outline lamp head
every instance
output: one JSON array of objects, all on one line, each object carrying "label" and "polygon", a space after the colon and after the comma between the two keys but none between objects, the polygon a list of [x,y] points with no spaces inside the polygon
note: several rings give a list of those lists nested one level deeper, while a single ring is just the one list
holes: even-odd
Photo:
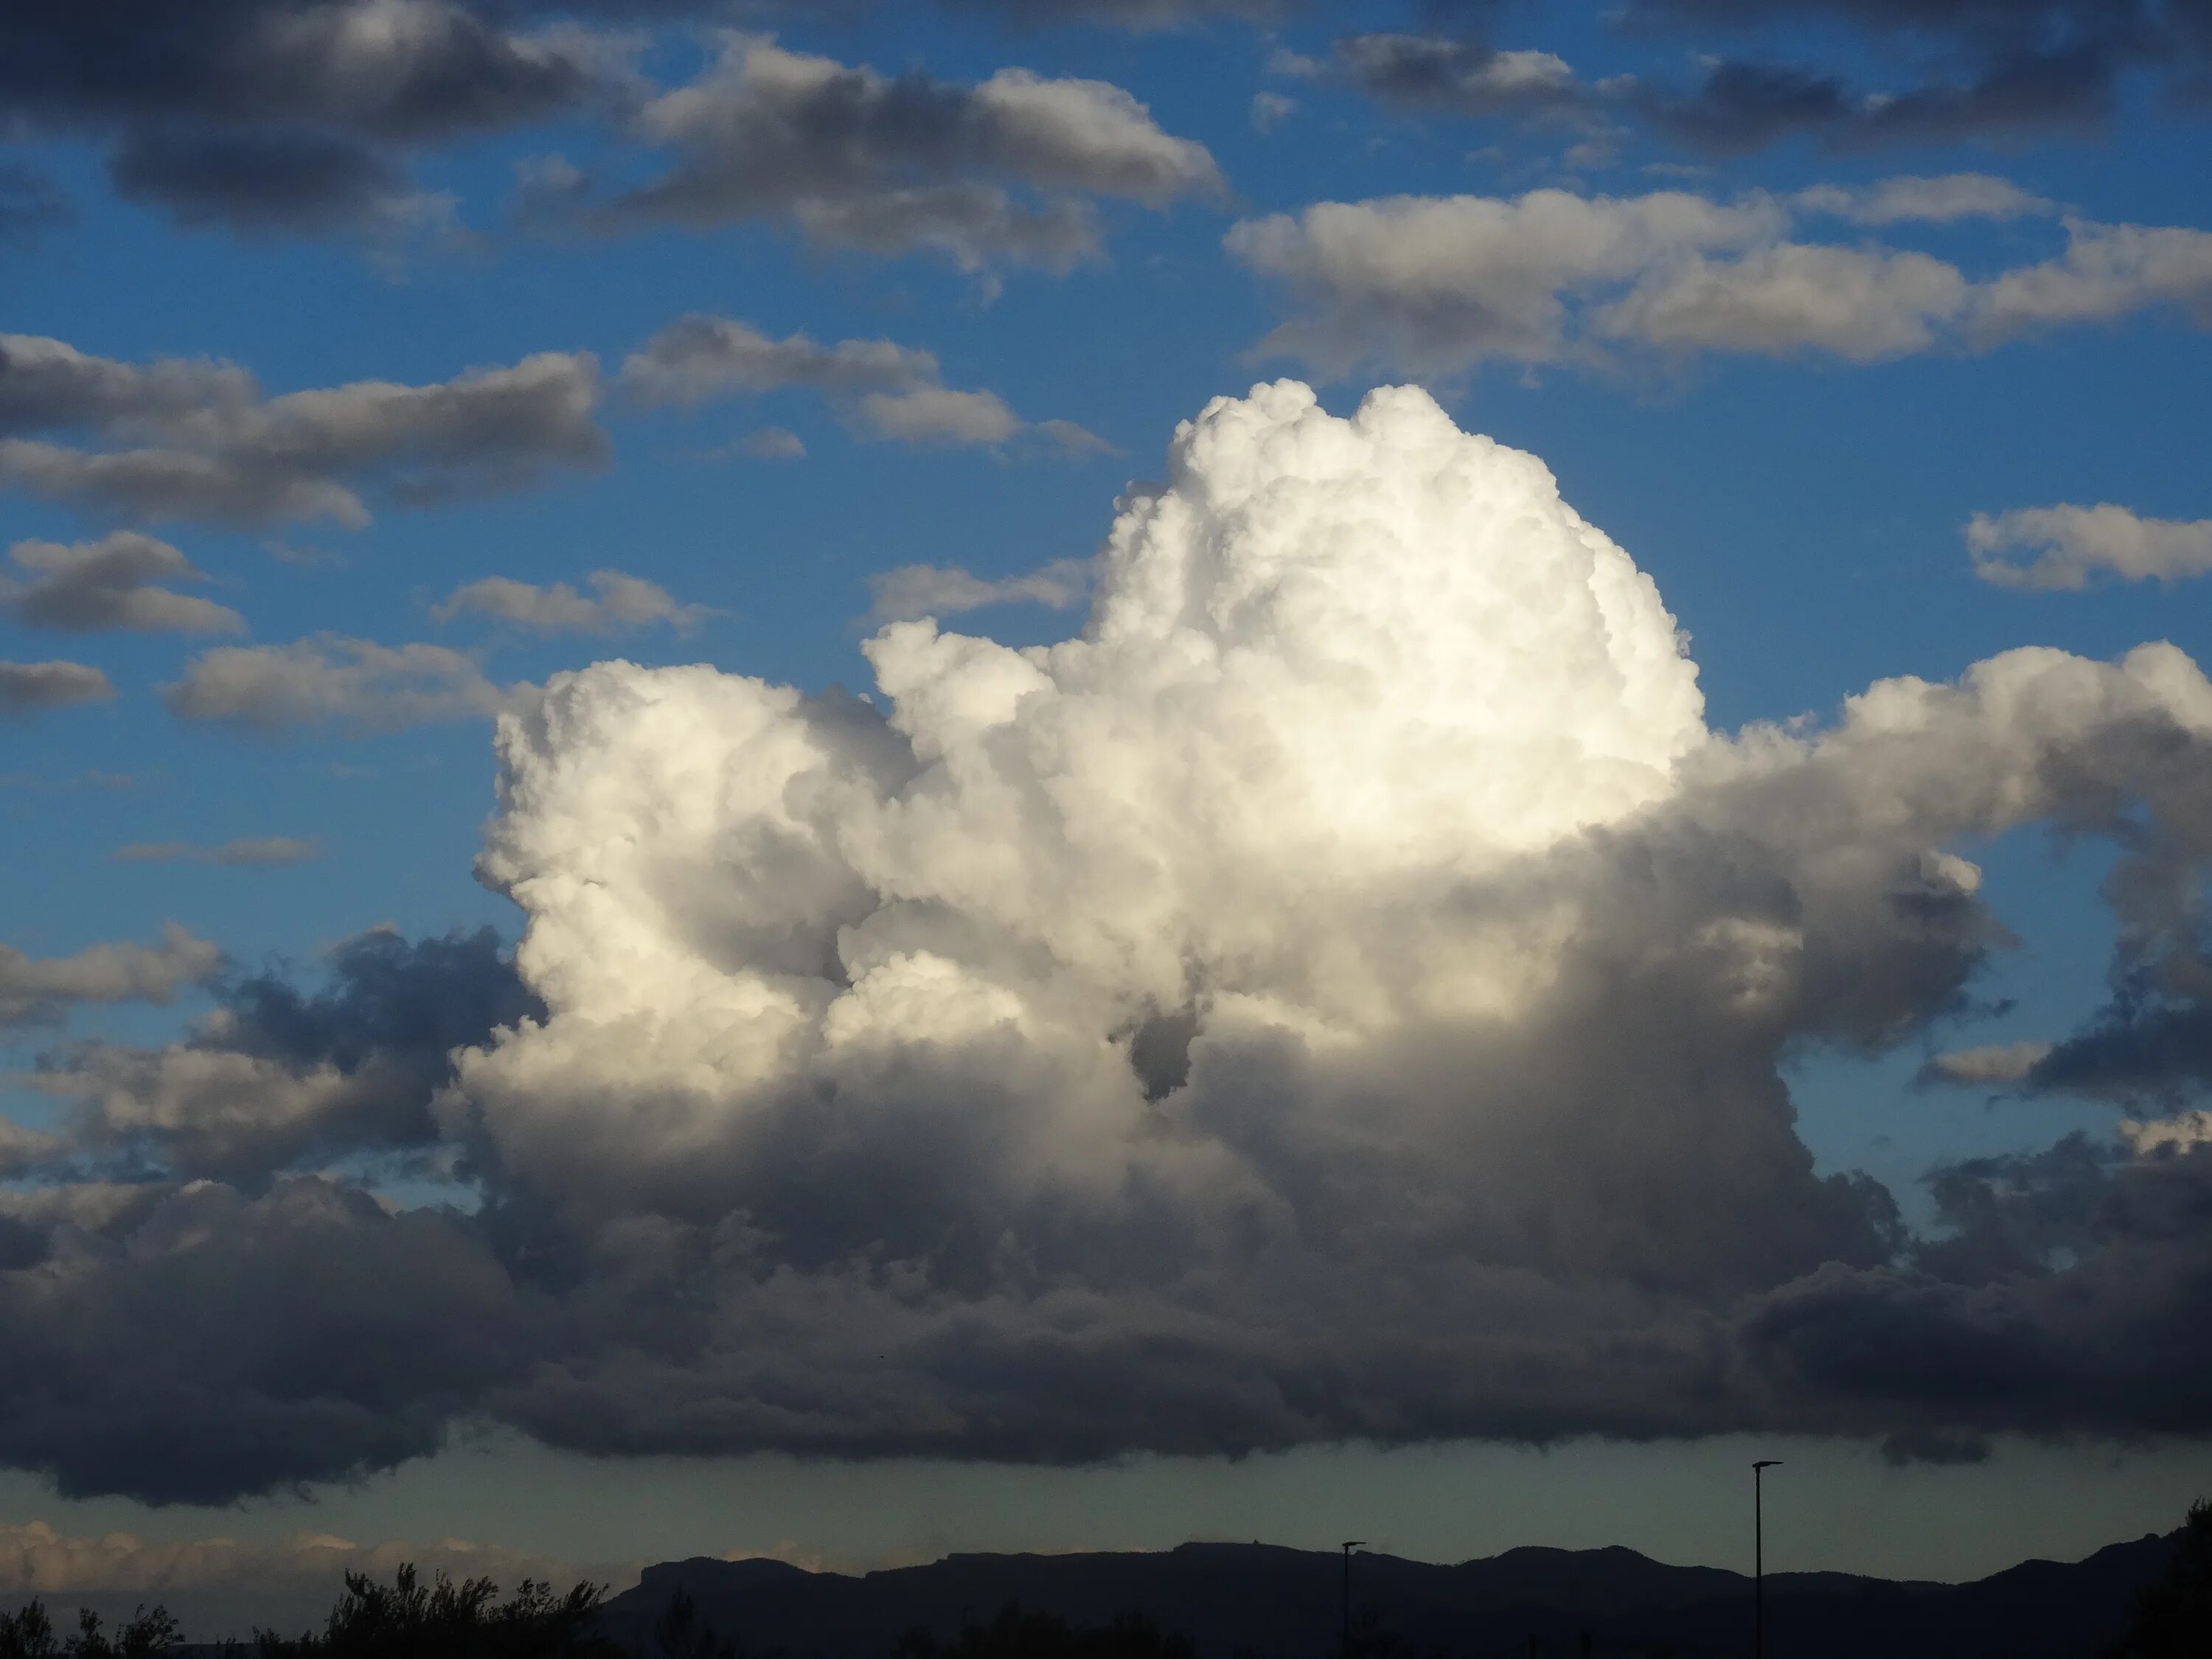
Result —
[{"label": "lamp head", "polygon": [[1754,1462],[1752,1467],[1756,1470],[1761,1470],[1765,1468],[1779,1466],[1783,1460],[1761,1460]]}]

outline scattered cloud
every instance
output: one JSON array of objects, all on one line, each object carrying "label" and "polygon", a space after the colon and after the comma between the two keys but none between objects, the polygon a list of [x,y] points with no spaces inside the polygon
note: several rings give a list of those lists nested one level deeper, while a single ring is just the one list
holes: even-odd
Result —
[{"label": "scattered cloud", "polygon": [[327,634],[284,645],[217,647],[191,659],[179,680],[161,689],[162,702],[179,717],[266,731],[331,723],[377,731],[464,718],[492,716],[506,707],[511,696],[484,678],[473,656],[443,647],[416,642],[396,647]]},{"label": "scattered cloud", "polygon": [[1063,610],[1077,605],[1087,595],[1095,571],[1088,560],[1060,560],[1021,575],[995,580],[981,578],[957,567],[908,565],[870,577],[869,585],[873,603],[867,620],[873,624],[957,614],[1001,604],[1031,603]]},{"label": "scattered cloud", "polygon": [[1283,94],[1263,89],[1254,95],[1250,107],[1250,122],[1255,130],[1263,133],[1273,131],[1297,112],[1299,104],[1296,99]]},{"label": "scattered cloud", "polygon": [[1970,1085],[2011,1085],[2024,1081],[2051,1051],[2051,1043],[2027,1042],[1959,1049],[1934,1054],[1922,1071],[1919,1081]]},{"label": "scattered cloud", "polygon": [[[693,313],[665,327],[625,360],[619,380],[624,392],[641,404],[696,406],[723,398],[800,388],[823,394],[860,431],[872,436],[904,442],[996,446],[1032,430],[1070,452],[1103,443],[1071,422],[1025,422],[995,392],[947,388],[934,354],[883,340],[848,339],[826,347],[802,333],[774,340],[740,321]],[[770,440],[775,455],[789,454],[789,447]]]},{"label": "scattered cloud", "polygon": [[26,626],[75,632],[125,629],[198,633],[244,632],[244,621],[235,611],[194,595],[179,593],[158,583],[207,580],[173,545],[137,532],[116,532],[95,542],[68,544],[41,541],[20,541],[9,550],[12,562],[32,580],[16,583],[0,577],[0,610]]},{"label": "scattered cloud", "polygon": [[33,957],[9,946],[0,945],[0,1026],[58,1022],[69,1006],[78,1004],[137,1001],[167,1003],[185,987],[206,983],[223,964],[220,948],[174,924],[167,924],[156,947],[124,942],[96,944],[65,957]]},{"label": "scattered cloud", "polygon": [[[418,386],[368,380],[265,398],[245,369],[203,359],[161,359],[143,367],[88,355],[58,339],[0,335],[0,487],[11,486],[108,516],[144,520],[200,520],[250,526],[323,517],[356,527],[370,520],[362,491],[372,488],[404,504],[524,486],[553,467],[595,467],[605,459],[606,441],[593,417],[598,395],[597,362],[587,354],[542,353],[506,368],[472,369],[445,382]],[[88,433],[105,446],[90,450],[20,434]]]},{"label": "scattered cloud", "polygon": [[104,672],[88,665],[59,659],[40,662],[0,661],[0,717],[84,702],[112,701],[118,693]]},{"label": "scattered cloud", "polygon": [[1119,88],[1089,79],[1054,80],[1009,68],[974,86],[934,79],[915,70],[896,76],[784,49],[766,37],[731,33],[701,79],[650,100],[638,117],[640,136],[678,156],[667,173],[598,211],[601,225],[666,220],[702,226],[763,217],[789,220],[811,242],[882,254],[933,251],[968,270],[1008,261],[1061,270],[1097,253],[1101,238],[1092,198],[1121,198],[1159,209],[1185,196],[1220,194],[1224,181],[1206,147],[1162,131],[1144,106]]},{"label": "scattered cloud", "polygon": [[2212,573],[2212,520],[2186,521],[2146,519],[2121,506],[2103,502],[2092,507],[2063,505],[1973,515],[1964,534],[1980,579],[1998,586],[2045,590],[2081,590],[2100,577],[2120,580],[2155,580],[2165,585]]},{"label": "scattered cloud", "polygon": [[1986,349],[2027,331],[2173,309],[2203,326],[2212,315],[2212,232],[2064,221],[2067,250],[2056,258],[1976,280],[1951,262],[1918,251],[1791,240],[1792,215],[1800,209],[1893,223],[2031,210],[1998,181],[1978,174],[1888,181],[1858,191],[1808,191],[1787,199],[1755,193],[1725,204],[1675,190],[1625,198],[1541,189],[1517,198],[1394,198],[1321,204],[1237,224],[1225,240],[1231,256],[1284,288],[1300,311],[1262,340],[1255,355],[1294,356],[1338,375],[1366,363],[1419,374],[1458,374],[1486,361],[1601,364],[1631,351],[1680,359],[1701,354],[1822,355],[1863,363],[1936,349]]},{"label": "scattered cloud", "polygon": [[235,838],[213,846],[176,842],[129,844],[117,849],[112,856],[119,862],[191,862],[233,866],[286,865],[319,858],[323,848],[318,837],[268,836]]},{"label": "scattered cloud", "polygon": [[442,623],[464,614],[484,617],[544,632],[609,633],[662,623],[689,634],[715,612],[707,606],[679,604],[659,584],[612,569],[591,572],[586,580],[593,593],[587,596],[566,582],[541,586],[506,577],[489,577],[463,586],[432,610],[433,619]]}]

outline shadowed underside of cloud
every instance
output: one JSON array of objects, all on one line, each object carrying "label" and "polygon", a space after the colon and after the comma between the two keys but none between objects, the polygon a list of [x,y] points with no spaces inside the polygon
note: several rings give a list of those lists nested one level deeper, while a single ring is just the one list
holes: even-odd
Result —
[{"label": "shadowed underside of cloud", "polygon": [[[1946,1171],[1937,1233],[1913,1238],[1876,1182],[1815,1171],[1780,1070],[1809,1046],[1875,1053],[1925,1040],[2006,935],[1951,843],[2045,820],[2114,840],[2123,963],[2172,1009],[2203,995],[2179,902],[2212,858],[2212,684],[2171,646],[2100,665],[2045,649],[2007,653],[1949,684],[1883,681],[1827,728],[1711,732],[1680,633],[1648,577],[1565,504],[1535,459],[1462,433],[1420,392],[1377,392],[1347,421],[1288,382],[1218,402],[1177,434],[1164,480],[1123,501],[1079,637],[1024,650],[902,620],[868,641],[877,702],[713,671],[599,664],[501,716],[500,804],[479,868],[527,918],[513,965],[483,941],[362,944],[319,1000],[265,981],[170,1048],[77,1045],[40,1075],[70,1109],[1,1199],[13,1271],[0,1271],[0,1456],[82,1491],[207,1499],[387,1464],[481,1417],[593,1453],[744,1451],[1085,1460],[1139,1449],[1216,1454],[1338,1438],[1655,1437],[1757,1428],[1892,1436],[1900,1455],[1960,1455],[1978,1435],[2206,1429],[2212,1153],[2163,1118],[2131,1139]],[[348,1152],[457,1182],[455,1209],[383,1207],[346,1182]]]}]

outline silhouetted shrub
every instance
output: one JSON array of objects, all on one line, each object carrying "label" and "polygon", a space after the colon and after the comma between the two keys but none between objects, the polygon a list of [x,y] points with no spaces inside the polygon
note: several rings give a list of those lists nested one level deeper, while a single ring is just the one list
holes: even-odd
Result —
[{"label": "silhouetted shrub", "polygon": [[40,1601],[34,1600],[14,1613],[0,1615],[0,1659],[51,1659],[58,1655],[71,1659],[149,1659],[179,1644],[179,1628],[163,1607],[140,1607],[131,1619],[108,1635],[99,1615],[88,1609],[80,1609],[77,1632],[64,1642],[58,1641],[48,1613]]},{"label": "silhouetted shrub", "polygon": [[2202,1659],[2212,1651],[2212,1503],[2199,1501],[2191,1506],[2173,1559],[2164,1574],[2142,1590],[2129,1626],[2112,1649],[2118,1659]]},{"label": "silhouetted shrub", "polygon": [[265,1631],[258,1636],[256,1650],[261,1659],[614,1659],[625,1651],[597,1634],[592,1627],[605,1588],[583,1583],[561,1595],[549,1586],[526,1578],[506,1601],[496,1601],[497,1585],[483,1577],[455,1583],[441,1571],[426,1587],[411,1565],[404,1565],[388,1587],[362,1574],[347,1573],[344,1593],[328,1617],[325,1632],[288,1639]]}]

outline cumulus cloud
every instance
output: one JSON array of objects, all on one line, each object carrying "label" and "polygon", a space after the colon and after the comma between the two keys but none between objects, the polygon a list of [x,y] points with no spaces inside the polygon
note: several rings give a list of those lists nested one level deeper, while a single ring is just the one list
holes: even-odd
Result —
[{"label": "cumulus cloud", "polygon": [[82,702],[112,701],[118,694],[105,672],[92,665],[58,659],[40,662],[0,661],[0,715],[15,715]]},{"label": "cumulus cloud", "polygon": [[0,945],[0,1026],[57,1021],[72,1004],[137,1001],[168,1003],[181,988],[206,982],[223,964],[220,948],[173,923],[165,927],[158,946],[116,942],[94,945],[67,957],[36,957]]},{"label": "cumulus cloud", "polygon": [[2065,221],[2068,248],[2062,257],[1976,280],[1948,260],[1913,250],[1791,240],[1792,216],[1800,210],[1889,223],[1923,222],[2019,206],[1979,174],[1893,180],[1857,192],[1809,191],[1788,199],[1756,194],[1723,204],[1674,190],[1624,198],[1540,189],[1515,198],[1401,197],[1328,204],[1238,223],[1225,239],[1231,254],[1286,291],[1298,312],[1260,343],[1257,356],[1293,356],[1336,374],[1365,362],[1417,373],[1456,374],[1484,361],[1602,362],[1626,350],[1681,356],[1704,353],[1829,356],[1864,363],[1936,349],[1984,349],[2028,331],[2174,308],[2201,325],[2212,309],[2212,233]]},{"label": "cumulus cloud", "polygon": [[424,642],[392,647],[334,635],[324,635],[281,646],[217,647],[191,659],[179,680],[161,689],[162,700],[173,715],[265,731],[332,723],[379,730],[496,714],[510,696],[486,679],[472,655]]},{"label": "cumulus cloud", "polygon": [[124,862],[195,862],[226,866],[264,866],[296,863],[319,856],[322,848],[315,837],[271,836],[236,838],[212,846],[176,842],[129,844],[116,850],[112,858]]},{"label": "cumulus cloud", "polygon": [[[996,446],[1031,430],[1071,451],[1105,446],[1083,428],[1064,420],[1024,422],[995,392],[946,387],[935,355],[884,340],[848,339],[825,347],[803,333],[774,340],[742,322],[692,313],[659,331],[624,362],[620,380],[625,392],[641,404],[695,406],[731,397],[802,388],[825,395],[864,434],[902,442]],[[789,445],[771,444],[771,456],[788,456]]]},{"label": "cumulus cloud", "polygon": [[1092,198],[1120,198],[1158,209],[1186,196],[1219,193],[1224,181],[1205,146],[1164,132],[1143,105],[1121,88],[1093,80],[1048,78],[1009,68],[974,86],[938,80],[915,70],[896,76],[784,49],[763,36],[726,34],[717,60],[697,82],[654,98],[638,118],[641,137],[678,157],[667,173],[604,209],[602,223],[667,219],[701,226],[767,216],[790,220],[812,242],[880,253],[934,251],[966,270],[1006,261],[1063,270],[1096,252],[1100,240]]},{"label": "cumulus cloud", "polygon": [[[478,867],[527,920],[507,979],[471,961],[475,999],[426,998],[443,1023],[359,1041],[264,1039],[240,1003],[175,1050],[76,1049],[50,1064],[60,1146],[0,1195],[41,1276],[0,1273],[0,1461],[50,1471],[72,1491],[216,1498],[390,1463],[475,1416],[594,1454],[782,1451],[1073,1460],[1143,1450],[1221,1453],[1322,1440],[1786,1431],[1893,1435],[1902,1452],[1993,1432],[2202,1431],[2212,1152],[2081,1142],[1940,1172],[1937,1232],[1913,1238],[1878,1183],[1814,1168],[1783,1074],[1809,1048],[1877,1053],[1926,1043],[2008,936],[1955,846],[2047,820],[2112,841],[2124,1012],[2054,1044],[2027,1086],[2095,1060],[2109,1095],[2207,979],[2190,895],[2212,862],[2212,683],[2170,645],[2101,663],[2034,648],[1978,663],[1954,684],[1890,679],[1850,700],[1833,724],[1711,730],[1680,629],[1628,554],[1571,509],[1536,459],[1460,431],[1425,393],[1385,389],[1340,419],[1287,382],[1217,402],[1176,434],[1163,480],[1123,499],[1078,635],[1026,649],[902,620],[868,641],[872,696],[801,691],[709,668],[596,664],[501,714],[498,808]],[[430,1160],[476,1188],[477,1208],[392,1211],[325,1175],[349,1139],[372,1156]]]},{"label": "cumulus cloud", "polygon": [[245,623],[236,611],[198,596],[176,592],[161,582],[204,580],[205,576],[174,546],[137,532],[118,532],[94,543],[70,544],[40,541],[17,542],[9,551],[12,562],[32,579],[27,583],[0,581],[0,609],[24,625],[76,632],[118,629],[212,633],[242,632]]},{"label": "cumulus cloud", "polygon": [[679,604],[659,585],[617,570],[591,572],[586,580],[593,592],[589,597],[566,582],[541,586],[506,577],[489,577],[464,585],[432,610],[433,619],[442,623],[467,613],[508,622],[541,632],[607,633],[660,623],[688,634],[714,612],[707,606]]},{"label": "cumulus cloud", "polygon": [[1973,515],[1965,532],[1978,576],[1996,585],[2023,588],[2079,590],[2100,575],[2122,580],[2156,580],[2164,584],[2212,573],[2212,520],[2183,521],[2146,519],[2121,506],[2101,502],[2091,507],[2065,505]]},{"label": "cumulus cloud", "polygon": [[[174,358],[137,366],[89,355],[54,338],[0,335],[0,483],[112,517],[149,520],[198,519],[251,526],[321,517],[358,527],[370,519],[363,492],[372,488],[405,503],[523,486],[552,467],[594,467],[605,458],[605,438],[595,422],[597,362],[587,354],[540,353],[508,367],[471,370],[442,383],[413,386],[370,380],[264,398],[252,375],[233,364]],[[102,443],[96,450],[25,435],[87,434]]]},{"label": "cumulus cloud", "polygon": [[1001,604],[1031,603],[1063,610],[1078,604],[1087,593],[1094,572],[1089,561],[1062,560],[1017,576],[994,580],[981,578],[957,567],[908,565],[871,577],[869,585],[873,602],[869,619],[877,623],[952,615]]}]

